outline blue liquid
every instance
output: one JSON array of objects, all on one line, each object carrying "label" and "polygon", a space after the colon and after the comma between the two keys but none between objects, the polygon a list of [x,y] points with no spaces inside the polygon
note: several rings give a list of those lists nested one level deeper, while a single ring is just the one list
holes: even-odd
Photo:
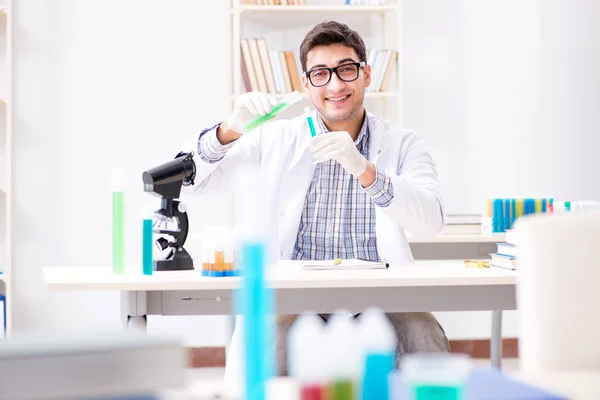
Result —
[{"label": "blue liquid", "polygon": [[153,223],[152,219],[144,219],[143,222],[142,254],[142,259],[143,275],[153,275],[153,249],[152,245],[153,235]]},{"label": "blue liquid", "polygon": [[393,371],[395,362],[395,354],[375,353],[366,355],[365,368],[362,390],[362,400],[390,400],[388,376]]},{"label": "blue liquid", "polygon": [[273,312],[273,302],[271,290],[266,287],[264,278],[265,270],[265,248],[263,244],[258,242],[248,242],[241,245],[240,258],[242,282],[241,290],[236,297],[236,307],[239,313],[244,316],[244,343],[245,353],[244,357],[245,391],[244,400],[263,400],[265,396],[265,382],[274,375],[274,350],[272,341],[269,334],[271,327],[269,319]]},{"label": "blue liquid", "polygon": [[417,400],[462,400],[464,396],[463,386],[447,386],[426,384],[428,385],[415,385],[412,389],[413,396],[412,399]]}]

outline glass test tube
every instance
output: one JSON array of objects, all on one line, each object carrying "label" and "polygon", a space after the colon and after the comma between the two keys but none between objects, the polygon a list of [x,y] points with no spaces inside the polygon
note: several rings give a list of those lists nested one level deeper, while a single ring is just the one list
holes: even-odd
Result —
[{"label": "glass test tube", "polygon": [[215,264],[213,240],[210,235],[210,228],[205,228],[202,237],[202,269],[201,274],[204,276],[211,276]]},{"label": "glass test tube", "polygon": [[224,266],[224,276],[235,276],[235,273],[233,263],[234,259],[233,258],[233,249],[231,245],[229,245],[226,249],[225,253]]},{"label": "glass test tube", "polygon": [[214,276],[223,276],[224,266],[224,252],[223,248],[218,248],[220,249],[215,250],[214,254],[215,256],[215,268],[214,272],[215,272]]}]

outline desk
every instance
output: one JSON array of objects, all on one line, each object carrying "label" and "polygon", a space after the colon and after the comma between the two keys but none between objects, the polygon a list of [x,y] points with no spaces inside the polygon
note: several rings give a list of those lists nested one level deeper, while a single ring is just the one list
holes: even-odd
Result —
[{"label": "desk", "polygon": [[418,260],[479,259],[490,259],[490,253],[495,253],[497,249],[497,243],[506,241],[506,233],[495,233],[493,234],[442,234],[435,237],[429,238],[407,237],[414,258]]},{"label": "desk", "polygon": [[[330,313],[342,308],[352,312],[360,312],[369,306],[376,306],[387,312],[450,311],[493,311],[491,348],[493,365],[500,367],[502,342],[501,333],[502,310],[516,310],[516,272],[502,269],[475,269],[465,268],[461,260],[429,260],[400,265],[392,265],[388,270],[303,271],[297,261],[282,261],[279,265],[268,269],[267,276],[268,286],[274,289],[277,313],[299,313],[308,310],[321,313]],[[121,316],[125,326],[138,326],[145,330],[146,315],[230,315],[233,309],[233,291],[240,287],[240,278],[214,278],[202,277],[198,271],[160,272],[148,277],[141,274],[141,267],[128,268],[129,273],[122,275],[113,275],[111,267],[44,267],[43,274],[48,290],[107,291],[121,291]]]}]

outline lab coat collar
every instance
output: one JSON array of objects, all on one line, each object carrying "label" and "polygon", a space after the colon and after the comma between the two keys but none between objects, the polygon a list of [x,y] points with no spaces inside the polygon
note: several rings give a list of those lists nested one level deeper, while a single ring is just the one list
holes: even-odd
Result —
[{"label": "lab coat collar", "polygon": [[369,157],[369,161],[375,164],[378,162],[380,157],[387,145],[390,139],[390,134],[388,131],[388,126],[381,118],[377,117],[367,110],[367,115],[368,119],[370,140]]}]

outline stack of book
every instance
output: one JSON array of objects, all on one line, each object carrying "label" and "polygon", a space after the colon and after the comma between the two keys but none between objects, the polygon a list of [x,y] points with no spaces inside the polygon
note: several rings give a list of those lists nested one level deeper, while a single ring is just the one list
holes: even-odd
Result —
[{"label": "stack of book", "polygon": [[303,92],[303,88],[294,54],[292,51],[284,51],[268,50],[265,38],[249,38],[241,40],[241,54],[242,58],[241,67],[242,78],[246,91],[250,91],[257,90],[264,93],[279,94],[289,93],[293,91]]},{"label": "stack of book", "polygon": [[490,267],[505,268],[505,269],[516,270],[517,266],[518,253],[517,240],[515,237],[515,231],[511,229],[506,231],[506,236],[505,241],[497,244],[497,252],[489,254],[491,255]]},{"label": "stack of book", "polygon": [[371,49],[367,55],[367,64],[371,66],[371,83],[367,90],[369,92],[388,92],[389,84],[392,75],[393,68],[397,58],[397,51],[390,49]]},{"label": "stack of book", "polygon": [[441,234],[458,235],[481,234],[482,230],[481,220],[482,222],[482,216],[477,214],[450,214],[445,216],[445,222]]},{"label": "stack of book", "polygon": [[[301,76],[300,67],[293,51],[281,51],[269,49],[265,38],[247,38],[241,40],[241,71],[243,84],[246,91],[256,90],[264,93],[277,94],[285,94],[295,91],[302,92],[306,90],[301,82]],[[371,67],[371,85],[367,88],[367,92],[384,92],[388,91],[393,70],[397,57],[397,51],[389,49],[371,49],[367,55],[367,62]]]},{"label": "stack of book", "polygon": [[[307,5],[306,0],[243,0],[241,4],[248,5]],[[339,0],[339,4],[350,5],[362,5],[366,6],[381,5],[385,5],[387,0]]]},{"label": "stack of book", "polygon": [[248,5],[305,5],[307,1],[303,0],[243,0],[243,4]]}]

